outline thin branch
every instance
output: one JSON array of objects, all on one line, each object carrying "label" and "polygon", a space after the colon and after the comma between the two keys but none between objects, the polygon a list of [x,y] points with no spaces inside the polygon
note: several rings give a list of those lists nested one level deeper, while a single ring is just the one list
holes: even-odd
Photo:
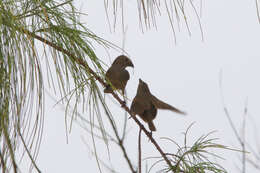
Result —
[{"label": "thin branch", "polygon": [[[106,114],[109,120],[111,125],[112,125],[112,128],[116,136],[116,138],[118,142],[117,144],[119,145],[128,164],[130,169],[131,169],[132,173],[136,173],[136,171],[134,169],[132,164],[126,151],[125,147],[123,143],[123,139],[121,139],[118,132],[114,122],[110,116],[108,112],[106,112]],[[106,108],[105,111],[107,111]]]},{"label": "thin branch", "polygon": [[220,71],[219,81],[219,85],[221,94],[222,101],[224,112],[228,119],[230,125],[236,137],[240,144],[244,143],[243,142],[241,138],[238,133],[237,129],[236,129],[234,124],[231,118],[228,110],[226,105],[225,105],[223,92],[222,85],[222,71]]},{"label": "thin branch", "polygon": [[242,137],[243,143],[241,144],[242,146],[242,152],[243,150],[242,155],[242,161],[243,169],[242,167],[243,173],[246,173],[246,160],[245,145],[245,140],[246,142],[245,137],[246,122],[247,108],[247,99],[246,101],[244,110],[244,114],[242,128]]},{"label": "thin branch", "polygon": [[[40,169],[39,169],[34,160],[31,154],[30,153],[29,149],[27,147],[24,139],[20,131],[21,130],[16,130],[18,131],[18,135],[20,136],[22,143],[25,149],[27,154],[28,154],[29,157],[32,162],[33,165],[36,169],[38,173],[41,173]],[[20,129],[21,129],[21,127],[17,128]]]},{"label": "thin branch", "polygon": [[168,8],[166,0],[165,1],[165,5],[167,12],[167,14],[169,18],[170,23],[172,31],[173,31],[174,39],[175,44],[177,44],[176,34],[175,31],[173,23],[171,19],[170,12]]},{"label": "thin branch", "polygon": [[130,160],[128,156],[125,148],[123,144],[123,142],[120,138],[119,140],[119,143],[118,144],[123,152],[125,159],[126,159],[129,166],[132,172],[132,173],[136,173],[136,172],[133,167],[133,165],[132,165]]},{"label": "thin branch", "polygon": [[142,171],[141,160],[142,159],[141,154],[141,134],[142,130],[140,129],[139,129],[138,144],[138,167],[139,173],[143,172]]},{"label": "thin branch", "polygon": [[147,17],[145,5],[144,0],[141,0],[141,4],[144,16],[144,19],[146,27],[147,27],[148,23],[147,25]]},{"label": "thin branch", "polygon": [[6,164],[4,160],[4,157],[0,149],[0,166],[2,169],[2,173],[5,173],[6,168]]},{"label": "thin branch", "polygon": [[[65,49],[53,43],[48,40],[37,35],[23,28],[21,28],[17,30],[21,32],[22,32],[30,37],[32,37],[44,43],[65,54],[71,58],[80,65],[82,65],[89,73],[93,75],[95,79],[101,83],[104,87],[107,85],[102,79],[102,78],[97,75],[88,65],[86,61],[85,61],[81,58],[76,57],[76,56]],[[112,92],[113,97],[121,104],[122,108],[130,114],[132,118],[142,130],[150,140],[151,142],[155,147],[161,155],[169,167],[172,168],[173,166],[170,161],[165,154],[159,145],[152,136],[145,128],[142,123],[138,120],[136,116],[133,116],[129,109],[115,92]]]},{"label": "thin branch", "polygon": [[[98,158],[99,162],[107,169],[112,173],[117,173],[114,169],[108,166],[102,159]],[[94,151],[92,151],[92,148],[91,150],[87,143],[85,139],[82,137],[82,140],[83,142],[90,151],[92,155],[95,155]]]},{"label": "thin branch", "polygon": [[257,15],[259,23],[260,23],[260,16],[259,11],[258,0],[255,0],[256,5]]},{"label": "thin branch", "polygon": [[[77,62],[88,70],[95,78],[96,79],[104,86],[106,86],[106,83],[98,76],[96,74],[87,64],[85,61],[80,58],[75,57],[75,56],[68,51],[62,48],[47,40],[27,30],[23,30],[23,31],[25,34],[29,34],[30,36],[35,38],[58,50],[64,53],[72,58]],[[116,136],[118,143],[117,143],[120,147],[127,162],[130,168],[133,173],[136,173],[136,171],[135,171],[124,146],[123,144],[123,140],[120,139],[119,134],[112,119],[111,118],[108,114],[108,113],[105,114],[109,116],[107,116],[109,120],[113,130]],[[125,103],[115,94],[118,98],[119,99],[121,104]]]},{"label": "thin branch", "polygon": [[12,146],[8,133],[6,129],[8,128],[4,127],[5,125],[1,120],[1,125],[3,128],[3,135],[7,143],[7,144],[9,151],[9,155],[10,153],[13,168],[13,172],[16,173],[18,173],[17,168],[18,170],[17,164],[15,160],[15,156]]},{"label": "thin branch", "polygon": [[219,82],[220,89],[222,101],[223,106],[225,114],[228,119],[230,125],[237,139],[241,146],[242,150],[242,172],[245,173],[246,173],[246,160],[245,139],[245,117],[247,114],[247,100],[246,102],[244,110],[244,114],[242,128],[242,138],[239,134],[238,131],[235,126],[227,108],[224,102],[224,98],[222,86],[222,71],[220,71]]},{"label": "thin branch", "polygon": [[249,159],[247,159],[247,163],[248,162],[256,169],[260,170],[260,168],[259,164],[258,164],[255,162]]},{"label": "thin branch", "polygon": [[193,8],[197,18],[199,25],[202,39],[203,42],[204,40],[204,36],[202,26],[200,19],[200,17],[194,5],[192,0],[190,0],[190,3],[192,7]]}]

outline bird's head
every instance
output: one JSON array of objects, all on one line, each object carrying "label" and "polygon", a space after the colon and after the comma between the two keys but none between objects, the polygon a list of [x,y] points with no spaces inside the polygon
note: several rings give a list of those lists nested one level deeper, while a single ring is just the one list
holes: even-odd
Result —
[{"label": "bird's head", "polygon": [[146,84],[143,80],[139,79],[138,91],[136,92],[141,93],[145,95],[147,94],[148,96],[150,93],[150,91],[148,86],[147,83]]},{"label": "bird's head", "polygon": [[112,65],[119,65],[123,68],[130,66],[128,67],[134,67],[133,63],[132,62],[128,57],[124,55],[121,55],[117,57],[114,61]]}]

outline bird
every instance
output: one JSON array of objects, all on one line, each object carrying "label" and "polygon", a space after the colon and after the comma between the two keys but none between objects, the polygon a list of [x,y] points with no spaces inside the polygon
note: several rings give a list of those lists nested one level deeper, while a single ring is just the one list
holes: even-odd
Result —
[{"label": "bird", "polygon": [[133,67],[134,69],[134,66],[132,62],[128,57],[124,55],[120,55],[114,60],[111,66],[107,71],[105,75],[105,77],[109,84],[107,84],[104,90],[104,93],[112,93],[112,92],[114,89],[119,90],[121,90],[124,97],[125,92],[125,88],[127,83],[130,78],[129,72],[124,68],[129,67]]},{"label": "bird", "polygon": [[146,83],[140,79],[139,80],[139,84],[138,86],[136,95],[133,100],[131,104],[130,111],[133,116],[139,115],[141,119],[147,123],[148,123],[149,128],[151,131],[156,131],[156,128],[153,122],[153,121],[156,117],[158,108],[159,109],[163,109],[172,111],[179,114],[186,115],[186,113],[164,102],[156,97],[151,93],[147,84],[148,83]]},{"label": "bird", "polygon": [[145,111],[141,114],[140,118],[141,116],[143,120],[147,122],[150,130],[152,131],[156,131],[156,128],[152,120],[155,119],[155,118],[157,114],[157,109],[150,101],[150,105],[149,109],[143,110]]}]

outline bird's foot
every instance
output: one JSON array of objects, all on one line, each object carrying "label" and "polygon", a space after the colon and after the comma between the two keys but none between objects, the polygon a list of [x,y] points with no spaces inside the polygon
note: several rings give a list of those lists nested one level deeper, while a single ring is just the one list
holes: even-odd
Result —
[{"label": "bird's foot", "polygon": [[121,104],[122,109],[124,107],[126,107],[126,101],[123,101]]},{"label": "bird's foot", "polygon": [[112,93],[112,89],[110,85],[108,84],[105,85],[104,93]]},{"label": "bird's foot", "polygon": [[[150,135],[152,138],[153,131],[150,131]],[[149,138],[148,141],[149,142],[152,140]]]}]

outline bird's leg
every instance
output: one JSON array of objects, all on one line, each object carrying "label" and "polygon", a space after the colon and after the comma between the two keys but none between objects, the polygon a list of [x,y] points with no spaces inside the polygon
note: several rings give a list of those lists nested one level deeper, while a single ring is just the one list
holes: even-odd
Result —
[{"label": "bird's leg", "polygon": [[126,101],[124,101],[121,103],[121,107],[125,107],[126,105]]},{"label": "bird's leg", "polygon": [[113,92],[112,88],[110,84],[106,84],[105,86],[104,93],[112,93]]},{"label": "bird's leg", "polygon": [[126,101],[124,100],[121,104],[122,109],[124,107],[126,107]]},{"label": "bird's leg", "polygon": [[[149,133],[152,138],[153,131],[149,131],[151,132]],[[150,142],[151,141],[149,137],[148,142]]]}]

